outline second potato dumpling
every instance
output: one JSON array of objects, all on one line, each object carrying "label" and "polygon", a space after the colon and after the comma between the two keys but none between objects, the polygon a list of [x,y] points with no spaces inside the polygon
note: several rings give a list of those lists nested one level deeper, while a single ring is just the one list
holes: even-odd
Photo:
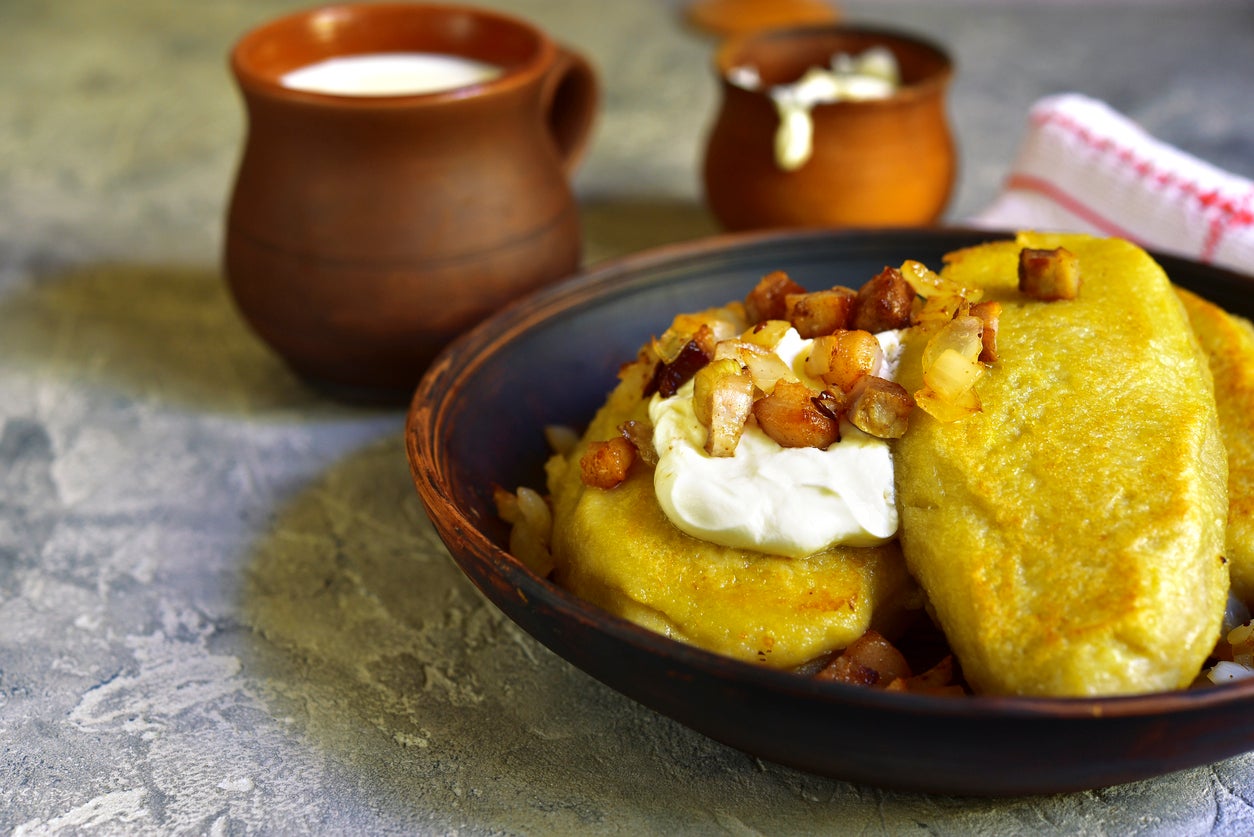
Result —
[{"label": "second potato dumpling", "polygon": [[[1210,376],[1179,300],[1161,268],[1143,251],[1121,240],[1033,234],[951,254],[943,275],[1002,303],[997,363],[979,383],[980,412],[948,424],[920,416],[894,449],[902,549],[971,685],[981,693],[1056,696],[1109,695],[1171,690],[1189,685],[1216,643],[1229,587],[1224,558],[1227,470]],[[1017,265],[1020,249],[1062,247],[1076,255],[1084,283],[1076,299],[1045,302],[1025,298],[1017,289]],[[921,345],[907,341],[901,382],[920,387]]]}]

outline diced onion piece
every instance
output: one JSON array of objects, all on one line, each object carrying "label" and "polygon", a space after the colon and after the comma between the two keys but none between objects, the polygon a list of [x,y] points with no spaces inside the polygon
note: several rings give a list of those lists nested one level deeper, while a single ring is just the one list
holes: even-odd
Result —
[{"label": "diced onion piece", "polygon": [[715,360],[734,359],[747,370],[755,385],[764,392],[770,392],[780,380],[797,380],[796,375],[786,362],[773,352],[755,343],[737,339],[721,341],[715,351]]},{"label": "diced onion piece", "polygon": [[1081,281],[1078,258],[1064,247],[1049,249],[1023,248],[1020,252],[1018,272],[1018,286],[1020,291],[1031,298],[1045,301],[1073,300],[1079,295]]},{"label": "diced onion piece", "polygon": [[1254,667],[1254,624],[1246,623],[1233,629],[1227,634],[1226,641],[1230,646],[1232,660],[1246,666]]},{"label": "diced onion piece", "polygon": [[802,338],[809,339],[848,328],[853,315],[857,297],[852,289],[841,287],[808,293],[787,295],[785,299],[785,316]]},{"label": "diced onion piece", "polygon": [[656,391],[664,397],[671,397],[701,368],[707,364],[716,350],[717,344],[712,339],[712,331],[704,324],[668,363],[660,360],[646,395]]},{"label": "diced onion piece", "polygon": [[629,420],[619,425],[618,429],[621,435],[633,445],[640,460],[650,467],[657,465],[658,457],[653,442],[653,429],[649,421]]},{"label": "diced onion piece", "polygon": [[914,393],[915,405],[943,424],[963,419],[981,411],[982,405],[974,389],[969,389],[956,399],[952,400],[942,398],[926,387]]},{"label": "diced onion piece", "polygon": [[516,524],[511,528],[509,538],[509,552],[517,559],[540,577],[547,577],[556,566],[549,548],[540,538],[538,533],[527,524]]},{"label": "diced onion piece", "polygon": [[521,518],[540,535],[542,541],[547,543],[552,526],[551,510],[547,502],[541,494],[533,489],[524,486],[517,489],[516,495]]},{"label": "diced onion piece", "polygon": [[761,321],[740,335],[741,340],[770,350],[774,350],[791,327],[790,321],[779,319]]},{"label": "diced onion piece", "polygon": [[943,399],[953,401],[972,389],[983,371],[982,365],[976,360],[965,357],[954,349],[945,349],[926,369],[923,376],[924,386]]},{"label": "diced onion piece", "polygon": [[694,380],[694,408],[698,421],[707,428],[706,452],[715,457],[733,456],[746,423],[753,410],[755,386],[749,375],[733,359],[725,358],[713,362],[698,373]]},{"label": "diced onion piece", "polygon": [[728,376],[740,376],[744,370],[738,361],[730,357],[715,359],[694,376],[694,412],[697,419],[703,426],[709,427],[713,408],[713,396],[718,380]]},{"label": "diced onion piece", "polygon": [[781,380],[770,394],[754,402],[753,412],[760,428],[772,439],[783,447],[812,447],[825,449],[840,439],[839,422],[816,404],[815,399],[818,394],[803,383]]},{"label": "diced onion piece", "polygon": [[927,369],[935,363],[938,357],[946,351],[953,350],[963,357],[973,362],[977,360],[982,350],[982,336],[983,322],[977,317],[967,315],[954,318],[931,337],[925,347],[922,360],[925,373]]},{"label": "diced onion piece", "polygon": [[837,335],[833,334],[814,338],[809,351],[806,355],[802,365],[806,375],[818,379],[832,370],[832,357],[838,343]]},{"label": "diced onion piece", "polygon": [[967,288],[931,270],[918,261],[908,260],[902,263],[899,273],[918,296],[928,299],[936,296],[951,297],[962,297],[973,303],[979,301],[983,291],[975,288]]},{"label": "diced onion piece", "polygon": [[867,375],[857,388],[846,415],[852,424],[869,435],[884,439],[902,437],[908,428],[909,416],[916,404],[911,395],[898,383],[872,375]]},{"label": "diced onion piece", "polygon": [[934,332],[945,325],[957,316],[965,315],[970,306],[965,297],[959,295],[943,294],[937,294],[925,299],[922,305],[916,306],[912,316],[912,324],[918,328],[924,333]]},{"label": "diced onion piece", "polygon": [[578,442],[579,434],[572,428],[565,425],[547,425],[544,429],[545,438],[550,448],[553,452],[564,456],[570,452]]},{"label": "diced onion piece", "polygon": [[522,516],[516,494],[496,485],[493,490],[494,503],[497,509],[498,516],[508,523],[515,524],[522,520]]},{"label": "diced onion piece", "polygon": [[983,349],[982,333],[983,324],[979,317],[967,316],[956,317],[930,338],[923,352],[923,388],[914,394],[917,405],[938,420],[944,422],[956,421],[979,411],[983,407],[973,388],[985,369],[978,359]]},{"label": "diced onion piece", "polygon": [[533,489],[521,486],[515,494],[498,487],[494,491],[494,498],[500,517],[512,525],[509,538],[509,550],[512,555],[540,576],[547,576],[555,567],[549,547],[552,525],[551,511],[545,498]]},{"label": "diced onion piece", "polygon": [[1206,671],[1206,676],[1212,683],[1219,684],[1237,681],[1254,677],[1254,669],[1234,662],[1221,661]]}]

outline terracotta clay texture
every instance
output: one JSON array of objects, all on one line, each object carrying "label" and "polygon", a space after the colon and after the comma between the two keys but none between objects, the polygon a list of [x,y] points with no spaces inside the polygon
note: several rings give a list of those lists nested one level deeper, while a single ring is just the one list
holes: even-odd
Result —
[{"label": "terracotta clay texture", "polygon": [[[945,108],[945,95],[953,70],[951,60],[940,47],[898,32],[832,25],[747,34],[724,43],[714,60],[721,83],[721,105],[707,139],[703,176],[708,206],[725,229],[822,226],[865,227],[924,225],[937,221],[948,203],[956,173],[956,151]],[[821,104],[812,108],[813,150],[811,158],[795,171],[783,170],[775,161],[775,136],[780,117],[765,87],[797,81],[810,67],[827,65],[835,54],[857,55],[876,45],[891,50],[900,68],[903,86],[889,99]],[[749,90],[728,81],[729,72],[739,67],[754,67],[761,77],[762,89]]]},{"label": "terracotta clay texture", "polygon": [[697,28],[719,36],[726,36],[772,28],[834,22],[840,15],[836,6],[823,0],[692,0],[685,9],[685,16],[689,23]]},{"label": "terracotta clay texture", "polygon": [[[228,213],[224,269],[238,307],[255,331],[303,377],[353,398],[402,398],[411,393],[426,365],[451,338],[516,297],[576,270],[581,256],[580,228],[568,177],[584,148],[598,101],[597,79],[589,63],[522,20],[465,7],[400,4],[366,4],[315,9],[273,21],[245,35],[231,52],[231,68],[247,108],[248,130]],[[421,95],[371,97],[332,95],[286,89],[278,81],[285,72],[331,56],[406,51],[454,54],[500,65],[505,73],[480,85]]]}]

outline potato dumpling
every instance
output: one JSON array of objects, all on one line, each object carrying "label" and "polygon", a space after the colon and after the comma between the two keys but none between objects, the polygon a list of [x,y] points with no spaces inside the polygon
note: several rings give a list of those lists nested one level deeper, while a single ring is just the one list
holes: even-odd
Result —
[{"label": "potato dumpling", "polygon": [[[1217,640],[1228,591],[1228,571],[1223,558],[1227,510],[1227,466],[1209,370],[1180,303],[1163,271],[1145,252],[1126,242],[1082,236],[1024,234],[1016,241],[997,242],[952,253],[942,274],[1001,303],[997,359],[977,385],[982,411],[945,424],[917,413],[894,450],[903,553],[973,688],[982,693],[1063,696],[1123,694],[1177,689],[1191,684]],[[1082,283],[1076,299],[1044,302],[1025,298],[1016,288],[1019,250],[1061,246],[1077,256]],[[908,390],[920,385],[921,339],[908,339],[900,375]]]}]

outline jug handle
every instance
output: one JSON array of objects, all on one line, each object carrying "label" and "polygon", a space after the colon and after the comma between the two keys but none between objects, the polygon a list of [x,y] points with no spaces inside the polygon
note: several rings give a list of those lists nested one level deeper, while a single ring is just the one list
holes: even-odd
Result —
[{"label": "jug handle", "polygon": [[591,65],[581,54],[558,44],[556,60],[545,81],[542,103],[546,127],[555,144],[564,172],[569,176],[581,160],[590,135],[600,97],[599,82]]}]

